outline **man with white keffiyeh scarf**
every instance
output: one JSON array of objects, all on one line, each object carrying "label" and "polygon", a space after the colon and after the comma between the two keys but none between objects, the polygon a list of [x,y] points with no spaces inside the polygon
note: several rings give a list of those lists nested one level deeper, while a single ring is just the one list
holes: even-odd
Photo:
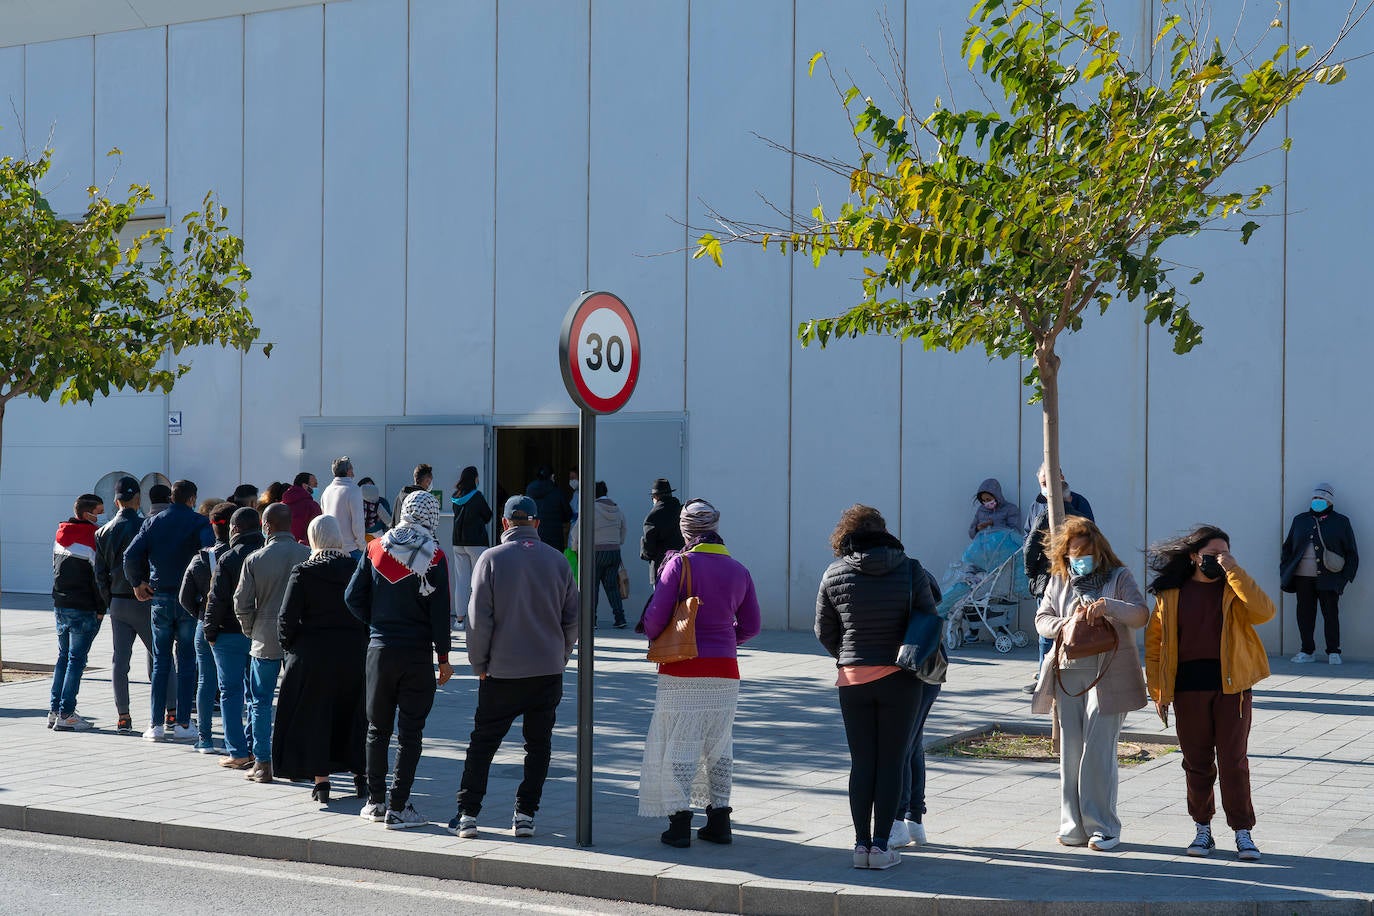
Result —
[{"label": "man with white keffiyeh scarf", "polygon": [[[436,498],[427,491],[411,492],[400,510],[400,525],[370,543],[344,595],[350,611],[371,628],[366,671],[368,801],[361,814],[394,830],[426,824],[408,800],[421,752],[421,736],[437,689],[451,677],[450,597],[447,560],[434,535],[440,511]],[[394,723],[399,747],[389,800],[387,796],[387,753]],[[437,683],[431,653],[438,657]]]}]

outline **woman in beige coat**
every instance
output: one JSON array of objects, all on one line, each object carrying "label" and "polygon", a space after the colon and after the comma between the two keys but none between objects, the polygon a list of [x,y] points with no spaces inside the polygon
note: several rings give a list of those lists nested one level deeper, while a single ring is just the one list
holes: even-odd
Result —
[{"label": "woman in beige coat", "polygon": [[[1060,726],[1061,814],[1058,841],[1065,846],[1087,846],[1100,851],[1110,850],[1119,844],[1121,823],[1116,811],[1118,781],[1116,746],[1126,712],[1146,706],[1145,684],[1132,631],[1145,625],[1150,614],[1144,596],[1129,570],[1121,563],[1098,528],[1086,518],[1070,516],[1051,540],[1047,552],[1052,576],[1035,617],[1038,635],[1056,640],[1055,649],[1044,656],[1032,711],[1047,714],[1053,708]],[[1059,635],[1064,625],[1075,615],[1089,621],[1106,620],[1115,628],[1119,642],[1118,649],[1087,657],[1067,659]]]}]

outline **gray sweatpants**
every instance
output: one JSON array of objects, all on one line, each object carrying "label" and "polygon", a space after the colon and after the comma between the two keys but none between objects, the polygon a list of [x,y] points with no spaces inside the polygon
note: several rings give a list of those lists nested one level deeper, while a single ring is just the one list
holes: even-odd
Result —
[{"label": "gray sweatpants", "polygon": [[[147,653],[147,670],[151,681],[152,654],[151,601],[141,602],[131,598],[112,597],[109,615],[112,622],[113,655],[112,662],[112,684],[118,715],[130,715],[129,677],[134,640],[141,640]],[[175,678],[170,678],[166,706],[175,708]]]},{"label": "gray sweatpants", "polygon": [[[1072,843],[1083,845],[1091,836],[1120,837],[1121,822],[1116,812],[1118,784],[1117,744],[1125,714],[1105,714],[1098,708],[1095,688],[1081,697],[1072,697],[1055,685],[1056,713],[1060,722],[1061,820],[1058,836]],[[1097,675],[1097,664],[1062,669],[1062,682],[1070,693],[1082,691]]]}]

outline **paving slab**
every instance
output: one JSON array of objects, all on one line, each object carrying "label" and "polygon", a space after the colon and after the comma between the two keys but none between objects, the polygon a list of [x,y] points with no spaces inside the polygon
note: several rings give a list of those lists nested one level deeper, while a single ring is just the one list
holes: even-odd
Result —
[{"label": "paving slab", "polygon": [[[1213,858],[1197,860],[1181,854],[1192,832],[1177,753],[1121,770],[1122,847],[1108,855],[1057,846],[1057,763],[929,758],[927,845],[906,850],[901,867],[882,872],[854,870],[846,792],[848,756],[833,685],[834,667],[809,634],[768,632],[744,649],[736,742],[735,843],[673,850],[657,842],[663,822],[637,817],[638,770],[656,682],[637,639],[599,630],[597,648],[594,846],[578,849],[574,839],[575,674],[570,666],[537,837],[515,840],[509,833],[510,808],[521,773],[521,751],[514,735],[496,758],[479,840],[460,840],[446,832],[472,721],[476,682],[464,670],[439,692],[428,726],[413,802],[434,823],[413,831],[388,831],[357,816],[362,801],[337,795],[322,811],[303,784],[255,785],[186,746],[115,735],[108,626],[97,639],[80,695],[80,711],[98,725],[91,733],[55,733],[44,728],[49,686],[45,679],[0,685],[0,827],[529,887],[716,912],[1055,916],[1196,913],[1218,916],[1301,913],[1374,916],[1374,664],[1352,660],[1339,669],[1271,660],[1275,675],[1256,692],[1251,765],[1263,861],[1240,864],[1224,830]],[[958,651],[926,729],[928,745],[992,725],[1043,729],[1020,688],[1034,671],[1033,648],[1003,656],[982,645]],[[52,614],[44,601],[5,596],[3,615],[6,660],[50,665],[55,655]],[[1125,731],[1142,736],[1172,737],[1145,711],[1129,715]],[[133,709],[146,709],[149,687],[134,664]],[[336,790],[352,789],[347,777],[335,780]]]}]

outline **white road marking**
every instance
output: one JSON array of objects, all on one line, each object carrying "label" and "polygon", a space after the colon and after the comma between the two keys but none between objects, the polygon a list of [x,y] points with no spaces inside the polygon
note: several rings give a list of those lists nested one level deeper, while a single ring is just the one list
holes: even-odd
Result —
[{"label": "white road marking", "polygon": [[[559,916],[612,916],[604,911],[562,907],[545,904],[504,900],[497,898],[430,890],[364,880],[344,880],[320,876],[299,874],[227,864],[175,859],[176,867],[254,878],[277,879],[334,888],[345,887],[469,905]],[[83,855],[120,861],[142,863],[164,868],[169,865],[169,858],[109,849],[66,845],[0,837],[0,845],[30,850]]]}]

